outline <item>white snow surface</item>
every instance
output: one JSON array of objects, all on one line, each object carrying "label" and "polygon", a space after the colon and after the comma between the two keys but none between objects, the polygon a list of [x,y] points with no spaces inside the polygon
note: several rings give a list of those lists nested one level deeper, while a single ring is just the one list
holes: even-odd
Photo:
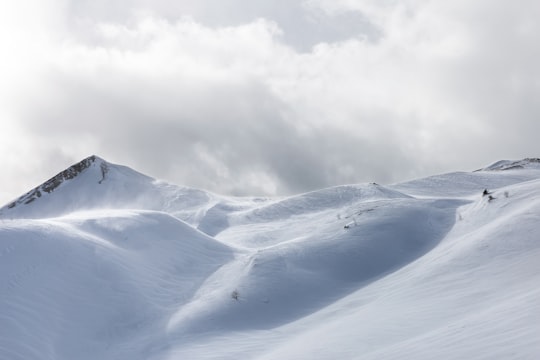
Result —
[{"label": "white snow surface", "polygon": [[502,161],[475,172],[450,173],[389,186],[373,184],[345,185],[285,198],[234,198],[161,182],[124,167],[93,156],[47,193],[42,185],[0,209],[0,359],[52,359],[157,360],[198,359],[540,359],[540,162],[535,159]]}]

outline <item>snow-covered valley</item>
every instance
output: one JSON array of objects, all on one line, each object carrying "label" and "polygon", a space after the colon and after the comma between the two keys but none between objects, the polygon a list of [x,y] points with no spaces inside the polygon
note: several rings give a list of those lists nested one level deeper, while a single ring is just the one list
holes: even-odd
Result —
[{"label": "snow-covered valley", "polygon": [[345,185],[284,198],[234,198],[158,181],[134,170],[91,156],[0,209],[0,359],[164,359],[540,359],[540,183],[540,160],[502,161],[475,172],[457,172],[386,186],[375,184]]}]

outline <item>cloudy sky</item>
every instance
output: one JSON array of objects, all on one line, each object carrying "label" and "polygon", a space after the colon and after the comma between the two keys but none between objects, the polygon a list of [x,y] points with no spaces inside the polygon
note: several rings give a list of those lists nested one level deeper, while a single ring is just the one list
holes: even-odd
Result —
[{"label": "cloudy sky", "polygon": [[96,154],[112,162],[127,165],[156,178],[226,194],[291,194],[339,184],[367,182],[391,183],[447,171],[475,169],[497,160],[540,156],[540,2],[533,0],[514,2],[502,0],[213,0],[17,0],[0,4],[0,169],[0,202],[5,203],[88,155]]}]

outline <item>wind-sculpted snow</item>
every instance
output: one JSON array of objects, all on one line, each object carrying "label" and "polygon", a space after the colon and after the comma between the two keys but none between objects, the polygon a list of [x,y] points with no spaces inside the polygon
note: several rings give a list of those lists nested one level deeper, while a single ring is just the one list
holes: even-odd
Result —
[{"label": "wind-sculpted snow", "polygon": [[[291,239],[291,231],[284,230],[267,234],[267,228],[279,228],[279,224],[257,224],[246,229],[231,229],[226,236],[217,237],[225,242],[232,242],[244,238],[242,245],[247,245],[251,236],[275,236],[271,246],[259,246],[257,250],[241,258],[242,266],[234,269],[224,268],[220,276],[234,281],[227,287],[236,289],[240,295],[240,301],[236,303],[225,297],[219,299],[209,298],[208,311],[200,312],[200,316],[195,316],[191,313],[186,317],[180,316],[173,322],[183,331],[201,331],[218,325],[231,330],[249,329],[256,330],[273,328],[313,313],[349,293],[391,272],[421,256],[434,247],[452,227],[456,218],[455,210],[463,201],[454,201],[401,199],[377,204],[376,210],[359,217],[355,225],[345,230],[342,225],[343,221],[336,218],[334,213],[326,212],[317,216],[286,220],[282,227],[298,230]],[[197,299],[198,307],[205,299]]]},{"label": "wind-sculpted snow", "polygon": [[[506,359],[535,359],[540,353],[540,345],[537,341],[540,317],[540,289],[537,285],[540,281],[540,243],[537,235],[540,230],[540,180],[534,180],[494,190],[492,200],[478,194],[459,204],[448,200],[420,203],[415,206],[431,208],[427,219],[422,211],[413,216],[414,210],[399,221],[401,211],[408,212],[409,205],[382,213],[370,229],[367,218],[357,221],[358,232],[373,231],[384,244],[380,244],[380,253],[370,252],[368,256],[357,253],[358,262],[345,263],[337,260],[354,250],[348,246],[342,252],[334,238],[316,260],[304,254],[314,253],[308,242],[272,247],[267,251],[260,251],[246,266],[244,289],[238,285],[239,300],[222,309],[220,321],[233,328],[234,332],[208,332],[206,337],[192,336],[186,341],[179,340],[167,359],[201,357],[214,358],[200,346],[223,349],[220,357],[232,359],[244,356],[255,359],[336,359],[431,359],[435,358]],[[435,236],[415,258],[414,245],[403,251],[398,240],[394,240],[398,246],[392,246],[384,231],[420,239],[404,227],[407,218],[420,226],[426,222],[446,230],[437,241]],[[385,268],[381,263],[393,254],[398,258],[404,255],[403,266],[366,281],[355,283],[364,273],[360,269],[368,264],[379,270]],[[320,308],[315,303],[325,296],[336,296]],[[339,290],[347,278],[350,282],[350,292]],[[448,212],[456,205],[455,224]],[[281,305],[271,309],[274,301]],[[350,270],[339,275],[341,268]],[[204,319],[198,319],[197,324],[205,323]]]},{"label": "wind-sculpted snow", "polygon": [[458,172],[432,176],[427,178],[415,180],[390,186],[392,188],[414,196],[423,197],[439,197],[442,195],[446,197],[457,198],[461,198],[475,196],[482,193],[484,189],[490,189],[499,188],[519,183],[530,180],[537,179],[540,168],[536,170],[515,169],[504,171],[488,171],[466,172]]},{"label": "wind-sculpted snow", "polygon": [[395,190],[392,190],[377,184],[373,183],[365,185],[353,185],[341,186],[315,191],[300,195],[278,200],[267,205],[258,207],[240,215],[248,222],[255,222],[284,219],[297,215],[302,215],[328,209],[338,209],[359,201],[374,201],[384,199],[391,199],[410,198],[410,196]]},{"label": "wind-sculpted snow", "polygon": [[0,359],[145,359],[152,351],[152,346],[163,341],[166,337],[164,324],[175,309],[188,301],[206,277],[233,257],[230,249],[167,214],[148,212],[111,211],[49,220],[11,221],[2,225],[0,232],[2,244],[0,294]]},{"label": "wind-sculpted snow", "polygon": [[444,174],[390,186],[367,184],[340,186],[284,198],[233,198],[157,181],[128,168],[91,157],[58,175],[50,192],[34,190],[0,210],[0,359],[92,359],[115,360],[237,359],[535,359],[539,357],[540,291],[540,169],[535,159],[499,162],[480,171]]}]

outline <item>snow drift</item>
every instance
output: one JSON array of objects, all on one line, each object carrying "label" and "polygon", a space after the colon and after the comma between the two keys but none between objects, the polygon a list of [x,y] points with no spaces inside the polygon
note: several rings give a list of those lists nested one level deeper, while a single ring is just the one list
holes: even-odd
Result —
[{"label": "snow drift", "polygon": [[92,155],[0,209],[0,359],[23,359],[399,359],[407,358],[536,359],[540,354],[540,307],[540,264],[540,160],[500,161],[479,171],[451,173],[389,186],[374,184],[345,185],[280,199],[227,197],[159,181]]}]

